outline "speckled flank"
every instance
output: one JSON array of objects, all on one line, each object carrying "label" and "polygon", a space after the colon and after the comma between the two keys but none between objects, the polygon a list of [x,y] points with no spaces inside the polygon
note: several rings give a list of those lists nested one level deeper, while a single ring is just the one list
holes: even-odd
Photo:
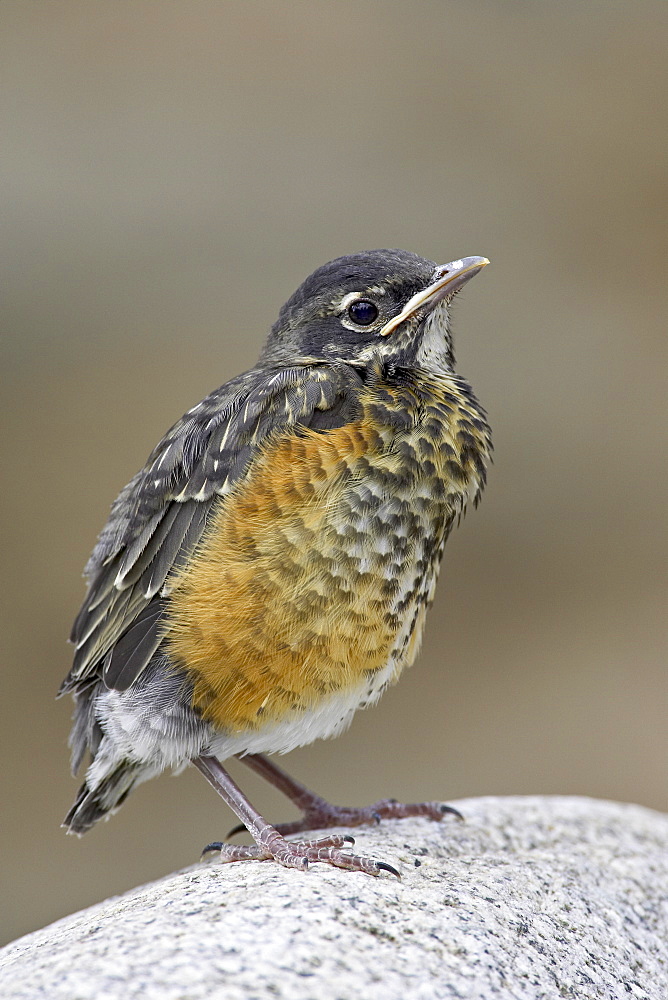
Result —
[{"label": "speckled flank", "polygon": [[382,688],[417,654],[427,602],[431,600],[441,553],[452,519],[481,488],[488,451],[487,425],[466,383],[456,376],[420,373],[419,381],[406,372],[391,379],[372,378],[361,394],[362,419],[324,432],[302,428],[269,440],[250,472],[228,496],[220,499],[198,550],[174,583],[165,624],[168,651],[174,663],[186,669],[193,684],[195,706],[212,725],[228,734],[272,728],[325,702],[332,703],[311,739],[336,727],[337,692],[350,715],[350,695],[359,691],[359,705],[376,700]]}]

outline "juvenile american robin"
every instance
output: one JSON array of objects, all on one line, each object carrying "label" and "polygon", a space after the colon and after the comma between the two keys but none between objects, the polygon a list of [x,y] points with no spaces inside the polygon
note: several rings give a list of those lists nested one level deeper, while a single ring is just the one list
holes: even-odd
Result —
[{"label": "juvenile american robin", "polygon": [[[254,837],[255,846],[208,845],[225,861],[273,859],[289,867],[305,868],[314,860],[375,875],[393,866],[349,853],[350,837],[335,834],[314,840],[287,840],[286,835],[416,815],[439,819],[452,809],[439,803],[402,804],[387,799],[366,808],[335,807],[294,780],[267,757],[341,733],[358,709],[370,706],[416,657],[448,533],[469,502],[478,503],[492,446],[485,414],[468,383],[455,372],[448,308],[455,293],[489,261],[473,256],[441,265],[402,250],[377,250],[338,258],[315,271],[283,306],[256,366],[212,392],[174,424],[116,500],[85,571],[90,587],[70,637],[77,646],[73,666],[60,691],[72,691],[76,706],[71,740],[73,771],[90,752],[85,780],[64,824],[79,835],[116,809],[135,785],[166,769],[195,764]],[[271,827],[250,803],[220,762],[235,755],[285,793],[304,813],[300,821]]]}]

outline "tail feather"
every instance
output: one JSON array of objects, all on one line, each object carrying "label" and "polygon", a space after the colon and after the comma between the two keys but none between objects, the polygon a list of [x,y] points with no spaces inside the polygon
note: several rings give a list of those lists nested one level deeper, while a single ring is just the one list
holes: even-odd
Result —
[{"label": "tail feather", "polygon": [[139,778],[141,768],[127,761],[122,761],[112,772],[108,774],[98,783],[92,787],[86,782],[80,788],[75,801],[64,820],[63,825],[68,832],[81,835],[93,826],[97,821],[110,815],[121,805]]}]

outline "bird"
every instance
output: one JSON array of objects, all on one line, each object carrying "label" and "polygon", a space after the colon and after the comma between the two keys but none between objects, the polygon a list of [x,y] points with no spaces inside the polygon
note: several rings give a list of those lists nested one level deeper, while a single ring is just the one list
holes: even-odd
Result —
[{"label": "bird", "polygon": [[[406,250],[381,249],[341,256],[314,271],[282,306],[255,367],[223,384],[177,420],[117,498],[85,569],[89,589],[71,632],[74,662],[58,693],[71,692],[75,705],[70,742],[73,774],[88,759],[84,781],[62,825],[79,835],[116,810],[135,786],[165,770],[195,765],[233,811],[254,840],[252,846],[213,841],[202,854],[224,862],[271,860],[301,870],[318,861],[343,869],[400,876],[395,866],[352,853],[353,836],[339,833],[298,840],[294,835],[418,815],[437,820],[457,810],[440,802],[402,803],[387,798],[367,807],[336,807],[290,776],[269,757],[343,732],[357,710],[372,705],[417,655],[447,536],[468,505],[478,505],[493,445],[487,417],[468,382],[455,371],[449,307],[453,296],[490,261],[474,255],[440,265]],[[251,803],[222,763],[235,756],[289,797],[302,811],[302,819],[272,826]]]}]

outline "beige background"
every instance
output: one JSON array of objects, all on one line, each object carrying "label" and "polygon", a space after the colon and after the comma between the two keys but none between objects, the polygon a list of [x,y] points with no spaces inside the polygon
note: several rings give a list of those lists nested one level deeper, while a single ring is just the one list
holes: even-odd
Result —
[{"label": "beige background", "polygon": [[[279,306],[312,268],[339,254],[377,246],[403,246],[443,262],[464,254],[487,254],[493,265],[468,286],[455,307],[459,363],[490,411],[498,451],[485,499],[452,540],[420,663],[342,738],[292,753],[288,767],[334,800],[362,804],[386,793],[408,798],[505,793],[573,793],[639,802],[665,810],[667,689],[661,572],[665,565],[664,450],[666,128],[668,7],[664,1],[289,2],[4,0],[0,7],[3,308],[1,355],[3,548],[1,914],[3,940],[193,861],[205,842],[224,835],[234,819],[195,772],[140,787],[114,819],[78,841],[58,829],[77,785],[68,775],[66,742],[71,704],[53,698],[71,657],[64,640],[83,593],[80,571],[112,500],[170,423],[208,391],[252,363]],[[276,820],[292,813],[239,765],[248,793]]]}]

